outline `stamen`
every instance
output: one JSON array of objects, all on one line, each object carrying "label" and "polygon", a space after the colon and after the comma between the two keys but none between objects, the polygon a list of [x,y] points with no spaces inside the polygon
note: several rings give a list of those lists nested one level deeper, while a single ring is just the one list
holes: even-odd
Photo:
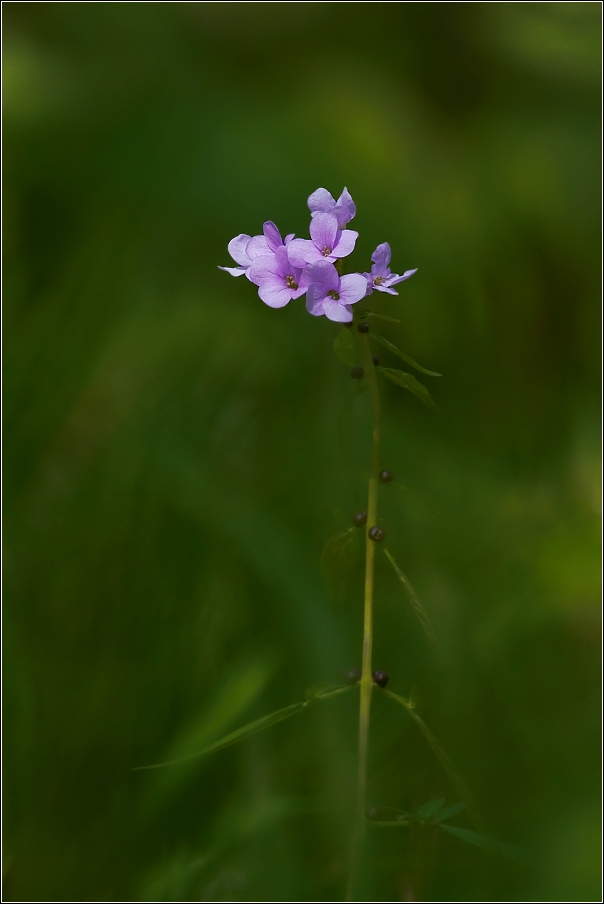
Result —
[{"label": "stamen", "polygon": [[378,276],[374,278],[374,285],[381,285],[384,281],[384,277],[382,276]]},{"label": "stamen", "polygon": [[328,256],[331,254],[331,250],[328,246],[324,246],[322,253],[323,256]]},{"label": "stamen", "polygon": [[333,299],[336,300],[340,300],[340,296],[338,292],[334,290],[330,290],[327,294],[329,296]]},{"label": "stamen", "polygon": [[286,277],[286,283],[287,287],[291,289],[296,290],[298,289],[298,285],[295,281],[294,277],[290,275]]}]

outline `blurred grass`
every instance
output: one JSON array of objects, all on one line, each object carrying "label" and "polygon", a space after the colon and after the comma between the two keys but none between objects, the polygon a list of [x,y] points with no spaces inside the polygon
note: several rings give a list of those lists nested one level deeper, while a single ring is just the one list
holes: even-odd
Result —
[{"label": "blurred grass", "polygon": [[[335,610],[321,581],[319,556],[326,541],[365,500],[367,399],[355,402],[343,451],[337,438],[352,387],[331,346],[337,327],[308,317],[299,303],[276,313],[262,305],[252,287],[219,271],[229,238],[273,218],[283,231],[307,231],[306,196],[321,184],[337,194],[347,184],[357,204],[360,237],[350,265],[362,271],[378,242],[391,242],[394,269],[420,268],[383,311],[404,321],[380,331],[444,379],[429,382],[441,411],[434,414],[395,386],[385,385],[384,462],[398,477],[381,495],[389,546],[431,615],[441,647],[432,650],[385,560],[378,567],[375,662],[404,696],[417,684],[419,710],[470,784],[490,833],[530,851],[528,869],[431,833],[379,832],[368,854],[368,900],[599,900],[600,307],[599,302],[600,16],[597,4],[161,4],[4,3],[5,591],[5,896],[7,900],[342,900],[355,755],[356,700],[339,697],[170,778],[130,772],[132,766],[164,759],[185,731],[210,732],[209,716],[233,727],[299,699],[309,683],[337,679],[360,661],[361,585]],[[454,793],[411,720],[380,697],[374,707],[370,793],[377,803],[408,809]],[[243,681],[239,707],[227,691]]]}]

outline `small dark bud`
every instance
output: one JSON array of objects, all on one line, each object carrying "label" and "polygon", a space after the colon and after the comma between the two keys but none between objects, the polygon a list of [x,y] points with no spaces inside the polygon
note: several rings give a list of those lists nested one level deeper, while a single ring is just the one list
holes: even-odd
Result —
[{"label": "small dark bud", "polygon": [[357,365],[352,368],[350,372],[350,376],[354,379],[361,379],[364,375],[364,371],[363,367]]},{"label": "small dark bud", "polygon": [[358,332],[363,333],[368,333],[370,329],[370,328],[369,324],[365,322],[360,322],[357,328]]},{"label": "small dark bud", "polygon": [[354,526],[358,527],[362,527],[366,524],[367,520],[367,512],[359,512],[354,515],[352,521]]},{"label": "small dark bud", "polygon": [[383,688],[385,688],[389,680],[389,676],[385,672],[377,670],[372,673],[372,676],[374,683]]},{"label": "small dark bud", "polygon": [[389,471],[385,470],[380,473],[379,478],[380,482],[385,483],[390,483],[394,478],[394,474]]},{"label": "small dark bud", "polygon": [[376,526],[374,526],[369,529],[368,534],[369,538],[375,542],[380,542],[384,540],[385,534],[383,530]]},{"label": "small dark bud", "polygon": [[360,668],[353,668],[346,674],[345,679],[346,683],[351,684],[355,684],[360,681],[362,676],[362,672]]},{"label": "small dark bud", "polygon": [[351,329],[353,326],[353,322],[351,321],[349,322],[344,323],[344,327],[348,329]]},{"label": "small dark bud", "polygon": [[380,363],[380,359],[377,356],[373,355],[372,358],[372,359],[374,366],[378,367]]}]

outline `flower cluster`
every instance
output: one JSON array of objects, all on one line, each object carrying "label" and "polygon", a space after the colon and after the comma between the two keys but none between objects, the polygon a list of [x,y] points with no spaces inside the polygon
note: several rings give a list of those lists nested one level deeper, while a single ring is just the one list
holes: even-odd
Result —
[{"label": "flower cluster", "polygon": [[353,320],[352,306],[375,290],[391,294],[398,294],[393,286],[413,275],[417,270],[407,270],[400,276],[389,269],[391,254],[389,243],[381,243],[373,254],[371,272],[341,275],[341,260],[352,253],[359,233],[346,227],[356,214],[356,207],[346,187],[337,201],[325,188],[319,188],[308,197],[308,206],[311,212],[310,239],[297,238],[291,233],[283,239],[276,225],[270,220],[263,225],[263,235],[251,236],[242,233],[230,241],[227,249],[238,267],[220,267],[235,277],[244,275],[258,287],[258,295],[269,307],[280,308],[305,294],[307,311],[315,316],[325,315],[329,320],[347,323]]}]

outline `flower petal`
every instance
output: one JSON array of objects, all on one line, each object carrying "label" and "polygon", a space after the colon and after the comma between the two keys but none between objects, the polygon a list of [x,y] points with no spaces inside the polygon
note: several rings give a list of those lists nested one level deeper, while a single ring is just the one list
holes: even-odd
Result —
[{"label": "flower petal", "polygon": [[257,257],[270,254],[271,251],[264,235],[259,235],[251,238],[251,239],[247,247],[247,254],[250,260],[250,263]]},{"label": "flower petal", "polygon": [[335,200],[329,191],[323,188],[319,188],[309,196],[307,204],[312,213],[329,211],[336,206]]},{"label": "flower petal", "polygon": [[295,234],[287,234],[284,240],[283,244],[287,246],[295,236]]},{"label": "flower petal", "polygon": [[324,248],[328,248],[330,254],[335,245],[338,231],[338,223],[336,217],[330,213],[317,213],[311,221],[309,230],[313,243],[322,254]]},{"label": "flower petal", "polygon": [[226,272],[235,277],[236,277],[246,274],[246,268],[240,267],[233,268],[229,267],[225,267],[219,266],[219,270],[220,269]]},{"label": "flower petal", "polygon": [[284,244],[282,240],[281,235],[275,223],[271,221],[268,221],[263,224],[263,233],[269,248],[271,251],[275,251]]},{"label": "flower petal", "polygon": [[303,268],[309,262],[322,259],[322,256],[311,240],[297,238],[291,241],[287,246],[287,251],[290,261],[293,266]]},{"label": "flower petal", "polygon": [[382,270],[384,270],[388,268],[391,258],[391,251],[389,243],[385,242],[377,246],[370,259]]},{"label": "flower petal", "polygon": [[333,212],[337,217],[340,228],[344,228],[345,225],[353,219],[356,214],[356,206],[353,201],[351,196],[346,187],[345,187],[337,202],[337,204]]},{"label": "flower petal", "polygon": [[379,284],[374,286],[375,290],[381,292],[393,295],[398,295],[398,292],[384,284]]},{"label": "flower petal", "polygon": [[349,322],[353,320],[353,315],[349,306],[328,297],[323,301],[323,311],[326,317],[331,320],[337,322]]},{"label": "flower petal", "polygon": [[236,263],[245,268],[250,266],[251,260],[247,253],[247,248],[251,240],[251,236],[244,234],[240,234],[231,240],[228,244],[228,251],[230,255],[236,262]]},{"label": "flower petal", "polygon": [[314,316],[319,316],[323,315],[323,304],[325,297],[325,288],[322,284],[312,283],[308,288],[307,294],[306,307],[309,313],[310,313]]},{"label": "flower petal", "polygon": [[249,269],[249,277],[251,281],[257,285],[267,281],[279,279],[280,275],[278,263],[274,254],[259,256],[252,263]]},{"label": "flower petal", "polygon": [[355,273],[343,275],[340,279],[340,286],[339,290],[340,298],[340,303],[344,305],[349,305],[358,302],[367,295],[367,280],[362,274]]},{"label": "flower petal", "polygon": [[416,273],[418,268],[405,271],[400,277],[396,274],[392,274],[392,277],[387,280],[386,285],[391,286],[399,283],[409,278]]},{"label": "flower petal", "polygon": [[335,247],[333,249],[333,257],[342,258],[347,256],[354,250],[355,244],[359,234],[356,231],[344,229],[340,234]]},{"label": "flower petal", "polygon": [[308,265],[307,270],[307,277],[310,283],[315,283],[321,285],[324,289],[324,294],[331,290],[339,291],[340,287],[340,278],[334,264],[322,258]]},{"label": "flower petal", "polygon": [[277,285],[268,282],[260,287],[258,293],[261,299],[264,303],[273,308],[281,308],[288,304],[292,297],[292,290],[283,286],[278,287]]}]

